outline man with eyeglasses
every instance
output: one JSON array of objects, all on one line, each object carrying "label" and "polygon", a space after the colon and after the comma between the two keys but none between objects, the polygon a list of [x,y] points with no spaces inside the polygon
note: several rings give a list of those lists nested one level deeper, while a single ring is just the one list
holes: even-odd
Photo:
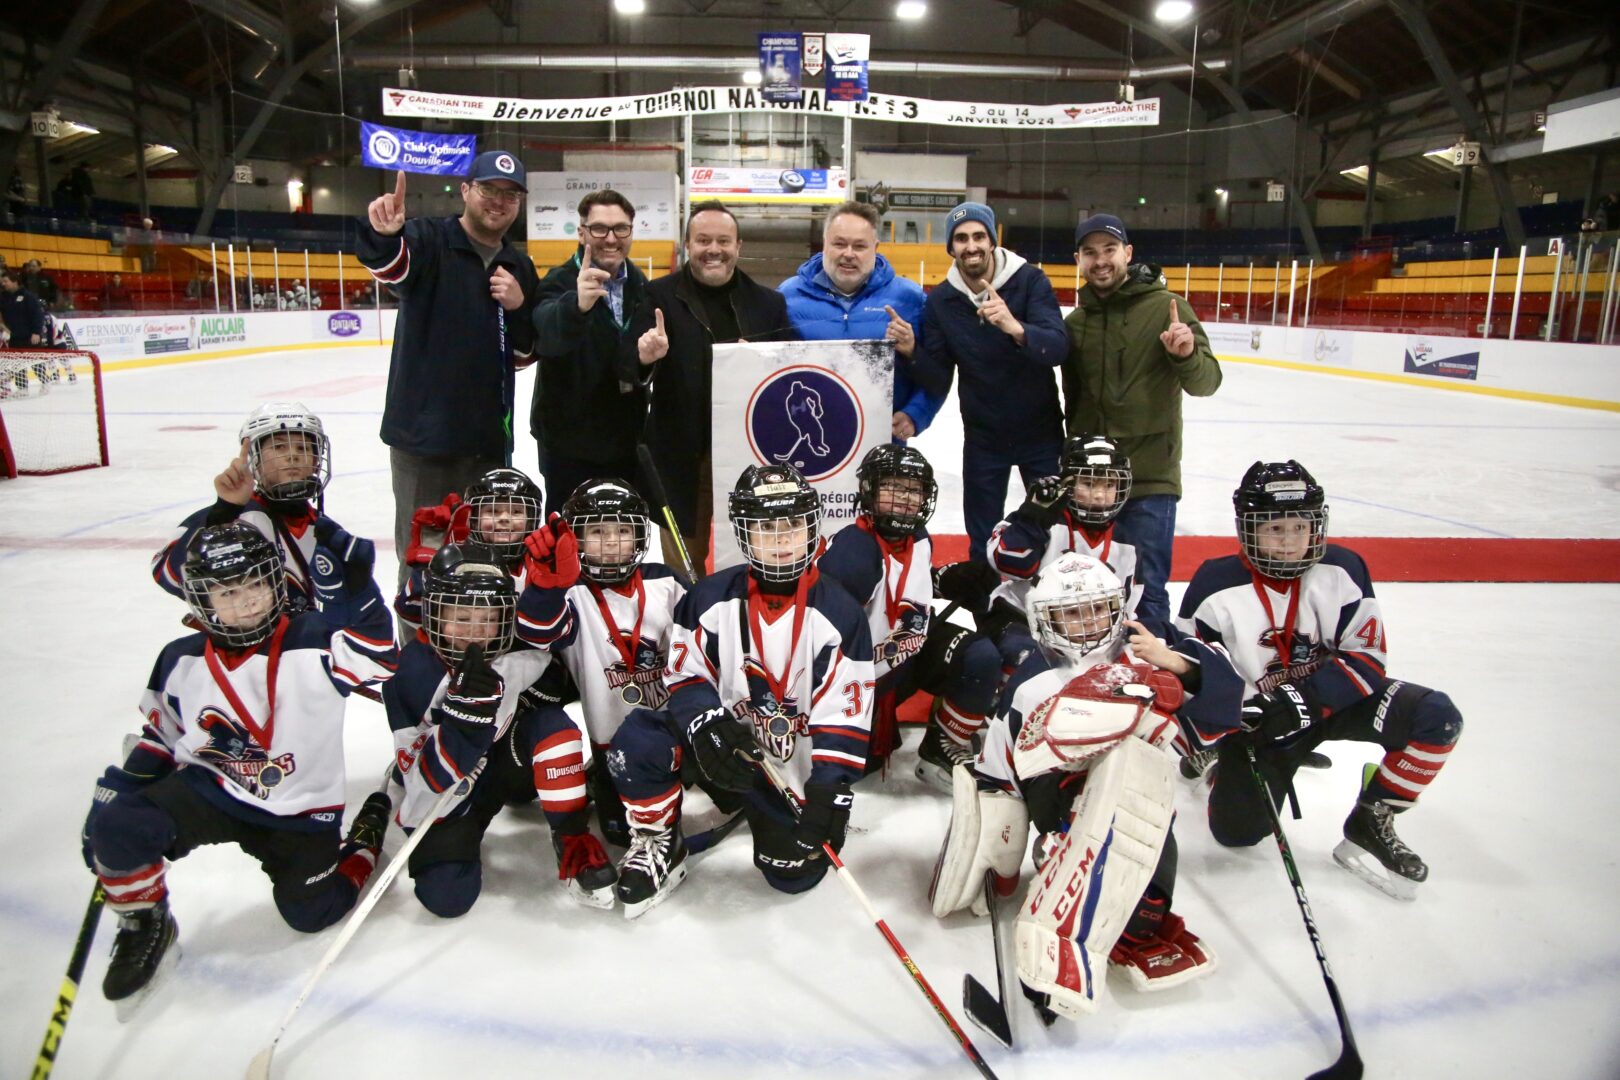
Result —
[{"label": "man with eyeglasses", "polygon": [[538,369],[530,421],[546,486],[547,511],[557,510],[580,483],[599,478],[617,478],[635,484],[637,468],[635,445],[646,413],[643,398],[632,381],[620,379],[615,366],[621,353],[635,347],[630,325],[649,305],[646,277],[630,260],[636,208],[621,192],[605,189],[588,193],[579,204],[580,250],[542,279],[533,315]]},{"label": "man with eyeglasses", "polygon": [[[535,337],[530,314],[538,288],[538,276],[528,255],[503,239],[520,213],[526,188],[523,167],[513,154],[495,149],[476,156],[460,188],[465,210],[460,216],[406,219],[406,173],[398,172],[394,189],[372,201],[359,231],[356,254],[375,279],[400,298],[380,435],[390,449],[397,554],[402,558],[410,546],[411,515],[419,507],[437,505],[449,491],[461,492],[490,469],[511,465],[515,370],[529,363]],[[401,560],[399,577],[402,584],[407,569]]]}]

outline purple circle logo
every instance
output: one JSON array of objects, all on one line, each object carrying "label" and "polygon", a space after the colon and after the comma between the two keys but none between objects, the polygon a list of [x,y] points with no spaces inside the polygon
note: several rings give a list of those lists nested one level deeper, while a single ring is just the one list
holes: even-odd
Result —
[{"label": "purple circle logo", "polygon": [[331,314],[328,318],[328,327],[329,333],[335,336],[345,337],[357,335],[361,332],[361,319],[357,314],[345,311],[339,311]]},{"label": "purple circle logo", "polygon": [[816,365],[797,365],[771,373],[757,386],[748,405],[747,432],[756,460],[763,464],[790,463],[810,481],[819,481],[837,473],[849,464],[862,441],[864,420],[858,397],[846,381],[830,370]]}]

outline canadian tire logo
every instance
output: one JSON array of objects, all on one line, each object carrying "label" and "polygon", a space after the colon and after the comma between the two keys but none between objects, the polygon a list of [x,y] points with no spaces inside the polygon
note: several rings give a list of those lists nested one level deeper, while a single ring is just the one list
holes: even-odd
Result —
[{"label": "canadian tire logo", "polygon": [[796,365],[771,373],[758,384],[747,406],[746,428],[751,448],[760,464],[791,464],[813,483],[833,476],[849,465],[863,441],[864,417],[855,391],[843,378],[826,368],[814,365]]}]

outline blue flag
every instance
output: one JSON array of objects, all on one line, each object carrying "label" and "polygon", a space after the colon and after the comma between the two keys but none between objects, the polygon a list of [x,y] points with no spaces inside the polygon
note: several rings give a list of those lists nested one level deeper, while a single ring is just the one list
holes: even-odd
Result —
[{"label": "blue flag", "polygon": [[418,173],[458,176],[466,175],[477,152],[477,136],[430,133],[388,127],[361,122],[362,162],[364,166]]}]

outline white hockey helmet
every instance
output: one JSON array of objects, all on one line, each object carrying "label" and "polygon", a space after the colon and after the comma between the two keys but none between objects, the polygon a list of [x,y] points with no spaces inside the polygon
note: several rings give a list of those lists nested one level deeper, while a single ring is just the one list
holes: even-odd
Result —
[{"label": "white hockey helmet", "polygon": [[[248,463],[256,488],[271,500],[281,501],[313,499],[320,495],[329,481],[331,470],[330,443],[320,419],[301,402],[267,402],[255,408],[240,427],[239,439],[248,444]],[[307,476],[291,479],[268,477],[264,474],[261,453],[266,440],[283,433],[302,436],[313,463]]]},{"label": "white hockey helmet", "polygon": [[1067,552],[1043,569],[1027,596],[1027,620],[1031,633],[1042,648],[1076,661],[1111,650],[1123,633],[1125,590],[1119,579],[1105,563],[1080,552]]}]

